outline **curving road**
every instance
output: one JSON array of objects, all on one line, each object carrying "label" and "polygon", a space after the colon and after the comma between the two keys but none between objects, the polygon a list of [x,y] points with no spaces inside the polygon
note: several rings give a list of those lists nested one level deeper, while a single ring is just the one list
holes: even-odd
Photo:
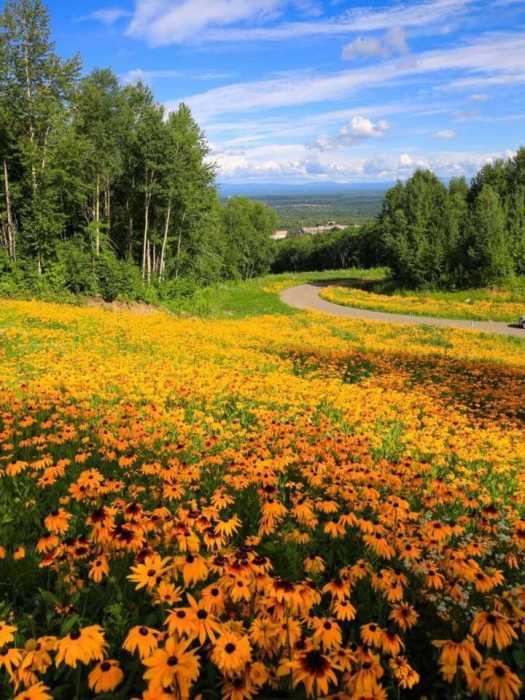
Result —
[{"label": "curving road", "polygon": [[329,283],[310,283],[286,289],[281,292],[280,297],[282,301],[292,307],[299,309],[319,312],[338,317],[371,321],[377,321],[395,324],[429,325],[450,328],[456,328],[503,335],[519,337],[525,340],[525,330],[502,322],[461,320],[403,314],[390,313],[344,306],[332,303],[319,298],[320,289],[329,285]]}]

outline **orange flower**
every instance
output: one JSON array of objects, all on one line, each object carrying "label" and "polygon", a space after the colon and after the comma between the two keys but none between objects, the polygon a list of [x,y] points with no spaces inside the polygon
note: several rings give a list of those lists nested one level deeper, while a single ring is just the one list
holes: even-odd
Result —
[{"label": "orange flower", "polygon": [[95,666],[88,676],[88,686],[96,693],[100,693],[113,691],[123,680],[124,675],[117,661],[115,660],[105,660]]},{"label": "orange flower", "polygon": [[157,648],[152,655],[143,662],[147,668],[143,678],[149,682],[152,690],[161,691],[176,687],[183,697],[187,697],[190,688],[199,675],[199,661],[194,650],[188,650],[190,641],[179,641],[169,638],[166,642],[164,648]]},{"label": "orange flower", "polygon": [[405,631],[413,627],[417,622],[419,616],[413,607],[408,604],[401,604],[393,607],[389,615],[389,619],[395,622],[401,630]]},{"label": "orange flower", "polygon": [[342,639],[342,635],[341,630],[338,624],[328,618],[313,618],[312,625],[314,630],[313,639],[316,645],[320,645],[325,650],[329,650],[341,645]]},{"label": "orange flower", "polygon": [[510,645],[514,639],[517,639],[517,635],[505,616],[493,610],[491,613],[481,612],[476,615],[471,625],[471,632],[478,638],[480,643],[489,648],[495,645],[500,651]]},{"label": "orange flower", "polygon": [[370,623],[361,626],[360,630],[360,634],[361,638],[365,644],[379,648],[382,644],[383,636],[383,630],[375,623]]},{"label": "orange flower", "polygon": [[139,590],[142,588],[152,589],[157,586],[160,580],[167,570],[170,558],[162,558],[157,554],[146,557],[144,563],[140,563],[131,568],[132,573],[126,577],[136,584],[136,589]]},{"label": "orange flower", "polygon": [[517,675],[513,673],[509,667],[501,661],[490,658],[485,661],[482,667],[480,676],[481,682],[481,691],[490,697],[496,700],[513,700],[519,697],[522,683]]},{"label": "orange flower", "polygon": [[76,667],[77,663],[87,664],[93,661],[102,661],[107,645],[105,641],[102,628],[98,625],[92,625],[80,629],[76,629],[64,638],[59,640],[57,644],[57,656],[55,662],[57,666],[63,663],[74,668]]},{"label": "orange flower", "polygon": [[129,630],[128,634],[123,644],[123,648],[127,651],[131,653],[137,652],[142,660],[150,656],[158,646],[159,641],[159,632],[151,627],[141,626],[135,626]]},{"label": "orange flower", "polygon": [[324,654],[319,650],[314,648],[301,653],[290,662],[288,662],[286,667],[292,674],[292,678],[294,687],[302,683],[305,687],[306,692],[308,697],[322,695],[327,695],[329,688],[329,684],[337,684],[337,677],[335,673],[335,668],[328,656]]},{"label": "orange flower", "polygon": [[15,696],[14,695],[14,700],[53,700],[52,695],[48,692],[49,688],[41,682],[38,682]]},{"label": "orange flower", "polygon": [[231,676],[241,673],[249,662],[251,658],[251,647],[248,637],[225,631],[218,639],[214,645],[211,657],[215,664],[225,676]]},{"label": "orange flower", "polygon": [[14,640],[14,635],[18,627],[8,624],[4,621],[0,621],[0,647],[12,643]]}]

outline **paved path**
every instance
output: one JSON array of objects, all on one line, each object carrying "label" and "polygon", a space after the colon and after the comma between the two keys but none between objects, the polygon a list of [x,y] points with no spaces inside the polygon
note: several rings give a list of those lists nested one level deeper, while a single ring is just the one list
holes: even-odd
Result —
[{"label": "paved path", "polygon": [[460,320],[392,313],[383,312],[344,306],[332,303],[320,298],[319,295],[321,288],[328,286],[331,283],[311,283],[285,289],[280,296],[282,301],[291,306],[298,309],[315,311],[325,313],[333,316],[371,321],[379,321],[394,324],[404,324],[429,325],[450,328],[456,328],[519,337],[525,340],[525,330],[502,322]]}]

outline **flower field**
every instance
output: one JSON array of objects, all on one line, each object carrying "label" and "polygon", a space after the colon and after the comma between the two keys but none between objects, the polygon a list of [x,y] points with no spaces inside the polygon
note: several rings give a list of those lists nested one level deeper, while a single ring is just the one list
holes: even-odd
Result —
[{"label": "flower field", "polygon": [[457,292],[423,292],[385,294],[373,292],[366,289],[333,286],[321,290],[320,295],[323,299],[338,304],[393,313],[408,313],[418,315],[450,318],[515,322],[525,313],[525,296],[522,289],[517,292],[502,289],[476,290]]},{"label": "flower field", "polygon": [[194,698],[321,698],[366,700],[468,698],[507,700],[523,697],[525,608],[525,342],[426,327],[391,327],[305,314],[220,321],[178,318],[161,313],[138,315],[31,302],[1,302],[0,307],[0,697],[21,700],[100,698],[159,700]]}]

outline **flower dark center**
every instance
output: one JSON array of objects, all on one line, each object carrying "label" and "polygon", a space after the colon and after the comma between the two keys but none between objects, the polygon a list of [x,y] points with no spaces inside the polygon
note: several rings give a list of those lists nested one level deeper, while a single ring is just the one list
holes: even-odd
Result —
[{"label": "flower dark center", "polygon": [[80,631],[76,630],[72,632],[71,632],[69,636],[70,636],[70,639],[75,640],[79,639],[81,635]]},{"label": "flower dark center", "polygon": [[148,629],[145,627],[141,627],[139,630],[140,635],[145,636],[149,635],[148,634]]},{"label": "flower dark center", "polygon": [[322,676],[327,672],[330,667],[330,664],[327,658],[317,650],[312,650],[303,657],[302,665],[305,671],[306,671],[312,675],[318,676]]},{"label": "flower dark center", "polygon": [[231,643],[226,644],[225,649],[225,650],[228,654],[232,654],[235,650],[236,648],[235,644]]},{"label": "flower dark center", "polygon": [[170,656],[167,661],[167,665],[171,667],[176,666],[178,663],[178,658],[175,656]]},{"label": "flower dark center", "polygon": [[104,672],[106,672],[110,670],[111,666],[112,665],[108,662],[106,661],[101,664],[100,669]]}]

